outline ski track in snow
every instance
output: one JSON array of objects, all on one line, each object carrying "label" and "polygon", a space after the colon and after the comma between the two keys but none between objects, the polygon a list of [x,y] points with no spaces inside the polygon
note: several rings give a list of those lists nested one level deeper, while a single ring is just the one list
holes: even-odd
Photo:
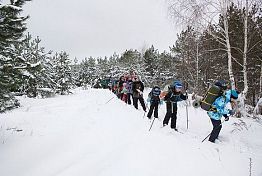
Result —
[{"label": "ski track in snow", "polygon": [[207,141],[201,142],[210,132],[212,128],[212,124],[204,111],[188,106],[189,122],[189,129],[186,129],[186,109],[183,102],[179,103],[177,125],[178,129],[181,133],[171,130],[169,125],[162,128],[162,122],[165,115],[165,104],[159,106],[159,119],[155,120],[150,132],[149,128],[152,122],[145,116],[140,106],[137,111],[133,106],[125,104],[117,98],[109,90],[93,89],[84,90],[75,89],[73,94],[66,96],[58,96],[46,99],[32,99],[19,97],[22,107],[0,115],[0,176],[84,176],[88,175],[97,176],[172,176],[176,175],[183,176],[201,176],[205,175],[220,176],[245,176],[250,175],[250,157],[252,162],[251,169],[252,176],[262,176],[262,128],[261,124],[252,119],[241,119],[231,118],[230,121],[224,123],[219,138],[214,144]]}]

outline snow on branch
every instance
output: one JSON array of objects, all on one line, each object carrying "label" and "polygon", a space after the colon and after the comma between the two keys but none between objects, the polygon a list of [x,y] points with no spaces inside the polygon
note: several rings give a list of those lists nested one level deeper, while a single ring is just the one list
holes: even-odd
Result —
[{"label": "snow on branch", "polygon": [[3,8],[9,8],[20,11],[22,10],[22,8],[14,5],[6,4],[8,5],[0,5],[0,9]]}]

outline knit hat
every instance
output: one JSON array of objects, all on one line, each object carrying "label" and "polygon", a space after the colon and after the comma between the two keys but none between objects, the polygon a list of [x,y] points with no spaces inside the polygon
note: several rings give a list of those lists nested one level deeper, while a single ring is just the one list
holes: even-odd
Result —
[{"label": "knit hat", "polygon": [[183,87],[181,82],[179,81],[174,81],[173,86],[174,84],[174,88],[181,89]]},{"label": "knit hat", "polygon": [[232,89],[231,92],[231,98],[235,99],[239,98],[238,97],[239,92],[234,89]]},{"label": "knit hat", "polygon": [[219,80],[215,82],[215,85],[220,87],[225,90],[227,89],[227,82],[223,80]]}]

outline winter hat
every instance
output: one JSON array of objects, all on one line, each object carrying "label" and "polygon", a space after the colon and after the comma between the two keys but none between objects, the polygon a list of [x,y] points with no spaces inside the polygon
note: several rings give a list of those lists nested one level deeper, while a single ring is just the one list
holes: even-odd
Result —
[{"label": "winter hat", "polygon": [[231,92],[231,98],[235,99],[239,98],[238,97],[239,92],[234,89],[232,89]]},{"label": "winter hat", "polygon": [[159,86],[154,86],[153,89],[155,91],[161,91]]},{"label": "winter hat", "polygon": [[161,92],[160,87],[156,86],[154,86],[152,90],[152,94],[155,96],[159,96]]},{"label": "winter hat", "polygon": [[222,89],[226,90],[227,88],[227,82],[223,80],[217,80],[219,81],[215,82],[215,85],[222,88]]},{"label": "winter hat", "polygon": [[173,83],[174,87],[174,88],[181,89],[183,87],[181,82],[179,81],[174,81],[174,85]]}]

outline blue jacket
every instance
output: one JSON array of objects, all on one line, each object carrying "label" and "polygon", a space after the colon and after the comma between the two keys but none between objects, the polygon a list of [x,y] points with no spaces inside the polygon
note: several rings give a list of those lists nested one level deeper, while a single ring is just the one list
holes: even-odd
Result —
[{"label": "blue jacket", "polygon": [[151,92],[148,94],[148,97],[151,105],[152,103],[156,104],[154,103],[159,103],[160,101],[160,97],[159,97],[161,93],[161,92],[160,88],[156,86],[157,87],[152,88]]},{"label": "blue jacket", "polygon": [[219,120],[221,119],[223,115],[225,115],[229,114],[229,110],[226,106],[226,104],[230,102],[231,90],[229,90],[225,92],[222,96],[218,97],[212,105],[216,109],[215,113],[214,111],[209,111],[207,112],[209,117],[215,120]]},{"label": "blue jacket", "polygon": [[131,81],[127,81],[127,87],[128,93],[132,94],[133,92],[132,88],[133,82]]}]

